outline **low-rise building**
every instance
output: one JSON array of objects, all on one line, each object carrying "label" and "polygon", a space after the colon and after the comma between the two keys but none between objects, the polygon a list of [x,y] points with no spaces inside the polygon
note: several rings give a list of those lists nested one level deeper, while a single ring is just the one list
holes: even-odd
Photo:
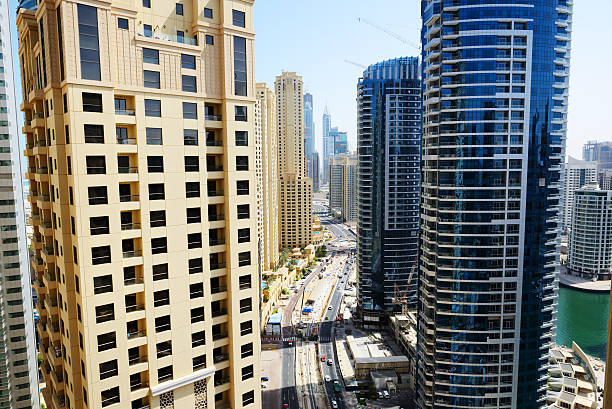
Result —
[{"label": "low-rise building", "polygon": [[416,362],[417,326],[416,311],[410,311],[405,315],[398,314],[390,317],[390,325],[394,335],[395,341],[402,349],[403,353],[409,358],[410,362],[410,381],[409,379],[410,388],[414,390],[416,375]]},{"label": "low-rise building", "polygon": [[385,371],[390,370],[395,372],[399,378],[398,384],[404,384],[408,383],[411,363],[407,356],[394,354],[384,343],[374,341],[368,336],[347,335],[346,342],[352,359],[356,379],[361,381],[366,380],[371,380],[371,371]]},{"label": "low-rise building", "polygon": [[563,408],[568,409],[597,409],[602,407],[598,395],[597,374],[591,363],[589,358],[575,342],[571,349],[561,346],[557,346],[551,349],[549,360],[549,376],[547,396],[547,404],[549,409]]}]

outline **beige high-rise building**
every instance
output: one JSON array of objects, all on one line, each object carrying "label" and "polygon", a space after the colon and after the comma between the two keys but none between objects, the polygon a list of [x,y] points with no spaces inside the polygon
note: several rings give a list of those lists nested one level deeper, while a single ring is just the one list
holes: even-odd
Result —
[{"label": "beige high-rise building", "polygon": [[335,217],[347,222],[357,221],[357,200],[358,194],[357,190],[358,186],[357,182],[358,174],[358,160],[355,155],[339,154],[330,158],[329,203],[329,207],[331,214]]},{"label": "beige high-rise building", "polygon": [[312,243],[312,180],[306,177],[306,162],[304,146],[303,95],[303,79],[294,72],[283,72],[282,75],[276,77],[275,88],[277,98],[278,156],[280,182],[279,186],[280,202],[280,244],[282,248],[304,247]]},{"label": "beige high-rise building", "polygon": [[255,152],[255,110],[253,0],[202,0],[183,2],[152,0],[60,0],[38,3],[34,9],[20,8],[17,19],[27,142],[28,180],[43,199],[32,203],[37,291],[45,300],[38,329],[45,387],[43,393],[48,408],[166,409],[171,408],[260,408],[259,338]]},{"label": "beige high-rise building", "polygon": [[256,115],[256,143],[258,154],[258,174],[258,223],[261,227],[258,235],[261,239],[263,258],[262,270],[271,270],[277,266],[279,257],[279,195],[278,188],[279,184],[278,165],[278,144],[277,129],[275,125],[276,119],[276,105],[274,93],[263,83],[257,83],[256,88],[257,100],[255,105]]}]

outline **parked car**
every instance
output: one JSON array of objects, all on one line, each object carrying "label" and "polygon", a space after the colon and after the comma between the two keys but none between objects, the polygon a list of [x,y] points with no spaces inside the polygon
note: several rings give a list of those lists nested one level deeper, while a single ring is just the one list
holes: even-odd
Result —
[{"label": "parked car", "polygon": [[261,379],[261,381],[265,382],[269,381],[269,378],[266,376],[262,376]]},{"label": "parked car", "polygon": [[336,401],[334,400],[332,400],[331,403],[333,409],[337,409],[338,407],[338,405]]},{"label": "parked car", "polygon": [[331,382],[331,377],[328,375],[325,376],[325,381],[327,382]]},{"label": "parked car", "polygon": [[331,366],[333,363],[334,362],[330,359],[327,360],[327,365]]}]

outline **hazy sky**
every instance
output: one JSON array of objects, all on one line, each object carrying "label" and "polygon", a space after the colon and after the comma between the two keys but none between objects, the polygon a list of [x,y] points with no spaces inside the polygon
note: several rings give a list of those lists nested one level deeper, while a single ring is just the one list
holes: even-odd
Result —
[{"label": "hazy sky", "polygon": [[[360,0],[255,0],[254,13],[256,36],[256,80],[272,85],[275,77],[283,71],[295,71],[302,75],[308,91],[314,94],[316,148],[321,151],[321,116],[326,103],[332,116],[332,125],[348,132],[350,149],[354,149],[356,144],[356,82],[364,69],[344,62],[345,58],[365,66],[392,57],[419,55],[418,50],[358,20],[362,17],[399,35],[415,44],[419,43],[420,17],[420,2],[416,0],[379,0],[375,2]],[[612,9],[612,2],[604,0],[574,1],[567,154],[580,157],[582,144],[587,140],[612,140],[612,98],[612,82],[610,75],[612,55],[605,39],[612,37],[612,25],[608,22]]]}]

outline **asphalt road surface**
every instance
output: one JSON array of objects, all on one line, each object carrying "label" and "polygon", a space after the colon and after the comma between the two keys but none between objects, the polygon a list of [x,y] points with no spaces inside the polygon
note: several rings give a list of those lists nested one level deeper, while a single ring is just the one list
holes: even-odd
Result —
[{"label": "asphalt road surface", "polygon": [[[342,393],[336,393],[333,389],[333,381],[338,380],[342,386],[341,376],[336,366],[336,358],[333,347],[334,343],[333,331],[333,327],[348,279],[349,267],[348,261],[342,269],[343,276],[340,277],[333,294],[328,304],[331,309],[326,312],[325,317],[330,319],[324,319],[320,326],[319,337],[319,361],[323,368],[323,374],[324,378],[329,375],[332,382],[325,382],[326,392],[331,404],[332,399],[336,401],[339,409],[346,408]],[[321,356],[325,356],[325,363],[321,362]],[[332,365],[327,364],[328,359],[332,359]],[[340,280],[344,281],[341,284]]]}]

